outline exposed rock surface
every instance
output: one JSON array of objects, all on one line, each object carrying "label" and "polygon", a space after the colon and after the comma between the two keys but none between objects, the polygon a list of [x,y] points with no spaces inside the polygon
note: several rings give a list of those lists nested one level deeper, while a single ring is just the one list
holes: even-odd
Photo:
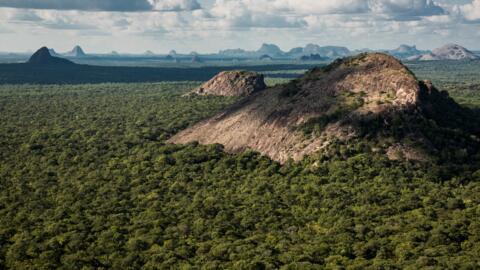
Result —
[{"label": "exposed rock surface", "polygon": [[218,74],[214,78],[195,89],[191,93],[199,95],[229,96],[243,97],[262,90],[266,88],[263,75],[254,72],[242,71],[226,71]]},{"label": "exposed rock surface", "polygon": [[[368,125],[363,123],[378,121],[380,125],[389,126],[391,119],[386,115],[393,115],[397,112],[416,114],[422,105],[436,107],[428,102],[433,94],[437,100],[448,100],[430,84],[417,81],[416,77],[398,60],[388,55],[379,53],[372,53],[339,60],[324,68],[313,69],[302,77],[289,83],[255,93],[213,117],[197,124],[173,137],[169,142],[182,144],[196,141],[202,144],[222,144],[227,151],[235,153],[248,149],[252,149],[282,163],[289,159],[300,160],[307,155],[320,151],[336,140],[348,141],[359,136]],[[403,142],[394,141],[383,146],[389,157],[396,158],[395,153],[401,152],[403,156],[412,159],[423,157],[420,152],[403,146]],[[304,134],[311,126],[316,134]],[[414,140],[422,141],[421,135],[413,134]],[[367,129],[364,133],[375,132]]]},{"label": "exposed rock surface", "polygon": [[74,63],[66,59],[61,58],[52,56],[50,53],[49,49],[46,47],[42,47],[36,52],[32,55],[27,63],[37,65],[73,65]]}]

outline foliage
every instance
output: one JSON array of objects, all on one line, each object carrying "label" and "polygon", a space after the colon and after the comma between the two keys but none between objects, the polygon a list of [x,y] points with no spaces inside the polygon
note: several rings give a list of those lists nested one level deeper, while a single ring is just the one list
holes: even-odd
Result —
[{"label": "foliage", "polygon": [[330,111],[320,116],[309,119],[306,123],[302,124],[299,128],[305,135],[319,136],[328,124],[336,122],[344,118],[354,111],[363,106],[364,102],[364,92],[356,93],[352,92],[348,92],[335,98],[334,107],[330,109]]},{"label": "foliage", "polygon": [[[49,65],[45,66],[41,65],[17,64],[0,64],[0,84],[69,84],[117,82],[121,83],[136,82],[195,81],[207,81],[213,77],[221,71],[245,69],[245,66],[218,66],[196,67],[189,66],[157,67],[140,67],[106,66],[76,65],[63,66]],[[282,64],[272,65],[256,65],[248,66],[248,71],[265,72],[268,78],[293,78],[298,76],[295,70],[301,71],[312,67],[312,65],[296,64]]]},{"label": "foliage", "polygon": [[301,162],[281,165],[250,151],[233,155],[224,153],[220,145],[202,146],[194,143],[182,146],[165,144],[165,140],[178,131],[232,103],[234,99],[210,97],[180,97],[196,85],[189,83],[164,84],[113,84],[58,86],[0,86],[0,269],[325,269],[417,269],[421,268],[460,269],[480,268],[480,171],[467,170],[452,172],[416,164],[388,161],[383,154],[372,152],[365,142],[332,145],[324,155],[310,157]]},{"label": "foliage", "polygon": [[425,62],[406,62],[407,66],[416,74],[418,78],[431,80],[437,88],[447,91],[460,104],[478,108],[480,107],[480,95],[477,94],[480,90],[480,78],[478,75],[480,72],[480,61],[429,61]]}]

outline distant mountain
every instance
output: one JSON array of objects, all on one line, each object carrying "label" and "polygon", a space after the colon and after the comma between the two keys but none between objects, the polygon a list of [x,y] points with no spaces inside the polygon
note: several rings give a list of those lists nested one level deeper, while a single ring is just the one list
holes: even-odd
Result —
[{"label": "distant mountain", "polygon": [[27,63],[29,64],[38,65],[74,65],[74,63],[66,59],[61,58],[59,57],[55,57],[51,55],[49,49],[46,47],[42,47],[36,52],[31,56]]},{"label": "distant mountain", "polygon": [[172,56],[176,56],[177,54],[178,53],[174,50],[171,50],[168,55]]},{"label": "distant mountain", "polygon": [[299,59],[305,56],[309,57],[313,55],[318,55],[324,58],[335,59],[349,56],[353,53],[349,49],[345,47],[333,46],[325,46],[323,47],[316,44],[308,44],[304,47],[299,47],[291,49],[286,55],[291,58]]},{"label": "distant mountain", "polygon": [[318,45],[314,44],[309,44],[304,47],[299,47],[293,48],[287,52],[282,51],[277,45],[273,44],[262,44],[261,48],[255,51],[248,51],[241,49],[233,49],[221,50],[218,54],[222,56],[236,57],[253,58],[259,58],[263,56],[267,55],[273,58],[283,58],[298,59],[304,56],[318,55],[325,58],[334,59],[350,56],[352,54],[350,50],[345,47],[333,46],[326,46],[322,47]]},{"label": "distant mountain", "polygon": [[156,54],[150,50],[148,50],[144,52],[144,55],[149,56],[153,56]]},{"label": "distant mountain", "polygon": [[300,47],[295,47],[297,48],[292,48],[288,53],[287,51],[287,55],[295,55],[299,56],[304,54],[304,48]]},{"label": "distant mountain", "polygon": [[48,49],[51,56],[59,56],[61,55],[57,53],[53,48],[50,48]]},{"label": "distant mountain", "polygon": [[269,55],[273,57],[277,56],[281,56],[285,54],[284,53],[277,45],[273,44],[262,44],[261,48],[258,50],[257,51],[258,54],[263,55]]},{"label": "distant mountain", "polygon": [[87,56],[81,47],[77,45],[71,51],[64,54],[63,55],[67,57],[72,57],[79,58]]},{"label": "distant mountain", "polygon": [[324,57],[329,57],[327,58],[333,59],[345,57],[350,55],[351,53],[349,49],[345,47],[335,46],[326,46],[322,47],[316,46],[312,44],[310,44],[305,47],[304,52],[304,53],[309,54],[318,54]]},{"label": "distant mountain", "polygon": [[417,61],[425,61],[448,60],[476,60],[480,59],[480,57],[467,49],[459,45],[455,44],[448,44],[444,46],[434,50],[430,53],[414,56],[407,58],[408,60]]},{"label": "distant mountain", "polygon": [[429,51],[424,51],[418,50],[416,46],[415,45],[411,46],[403,44],[396,49],[387,51],[390,54],[398,58],[403,59],[414,56],[423,54],[427,54],[431,52]]}]

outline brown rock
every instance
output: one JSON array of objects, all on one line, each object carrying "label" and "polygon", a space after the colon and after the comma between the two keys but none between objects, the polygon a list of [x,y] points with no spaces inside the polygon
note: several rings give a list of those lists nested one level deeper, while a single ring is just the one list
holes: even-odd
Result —
[{"label": "brown rock", "polygon": [[222,96],[231,96],[244,97],[256,92],[263,90],[266,88],[263,75],[254,72],[242,71],[226,71],[218,74],[212,79],[194,90],[189,94]]}]

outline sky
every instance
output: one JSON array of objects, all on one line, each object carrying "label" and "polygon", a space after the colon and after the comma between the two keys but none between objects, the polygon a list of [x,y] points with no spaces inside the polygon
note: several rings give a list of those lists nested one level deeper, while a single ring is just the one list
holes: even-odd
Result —
[{"label": "sky", "polygon": [[240,48],[251,50],[258,49],[262,43],[275,43],[285,50],[309,44],[346,46],[351,49],[369,48],[374,49],[391,49],[403,44],[416,45],[421,49],[431,49],[449,43],[456,43],[474,50],[480,50],[480,0],[0,0],[0,52],[22,52],[33,51],[42,46],[48,46],[59,52],[71,50],[75,45],[80,45],[87,52],[105,53],[115,51],[122,53],[140,53],[150,50],[156,53],[167,53],[173,49],[179,52],[213,53],[223,49]]}]

